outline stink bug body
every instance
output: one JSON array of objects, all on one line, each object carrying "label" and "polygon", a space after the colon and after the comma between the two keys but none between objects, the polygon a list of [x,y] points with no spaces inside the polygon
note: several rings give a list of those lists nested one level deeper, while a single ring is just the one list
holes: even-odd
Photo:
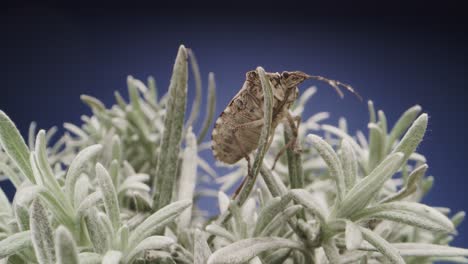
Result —
[{"label": "stink bug body", "polygon": [[[250,173],[250,165],[249,154],[257,148],[263,124],[263,111],[264,97],[262,88],[258,73],[255,71],[249,71],[246,75],[246,79],[241,89],[230,102],[218,118],[212,133],[212,148],[215,158],[225,163],[230,164],[235,163],[241,159],[246,157],[248,164]],[[334,80],[330,80],[319,76],[312,76],[299,71],[275,73],[266,73],[267,78],[269,79],[274,97],[273,102],[272,129],[274,130],[279,123],[287,119],[290,121],[299,120],[289,114],[289,109],[295,101],[298,96],[298,85],[307,79],[315,79],[324,81],[336,89],[338,93],[342,96],[339,85],[353,92],[355,91],[349,86]],[[295,122],[289,122],[291,125]]]}]

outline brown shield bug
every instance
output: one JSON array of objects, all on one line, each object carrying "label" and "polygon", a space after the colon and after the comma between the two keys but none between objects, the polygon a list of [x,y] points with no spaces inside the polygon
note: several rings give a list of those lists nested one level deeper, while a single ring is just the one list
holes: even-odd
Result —
[{"label": "brown shield bug", "polygon": [[[230,102],[218,118],[212,133],[212,150],[215,158],[218,160],[228,164],[234,164],[244,157],[247,161],[250,174],[250,161],[249,154],[257,148],[263,124],[263,111],[264,97],[258,73],[255,71],[250,71],[246,73],[246,79],[241,89]],[[307,79],[314,79],[326,82],[335,89],[342,98],[344,96],[339,87],[343,87],[348,90],[359,96],[352,87],[335,80],[331,80],[320,76],[312,76],[299,71],[295,71],[289,72],[285,71],[281,73],[265,73],[271,84],[274,99],[273,97],[272,131],[276,128],[279,123],[286,120],[291,127],[293,131],[294,136],[297,136],[297,127],[300,122],[300,117],[294,117],[290,114],[289,109],[298,97],[299,90],[297,86]],[[285,148],[278,154],[276,161],[285,149]],[[290,141],[295,142],[295,139]]]}]

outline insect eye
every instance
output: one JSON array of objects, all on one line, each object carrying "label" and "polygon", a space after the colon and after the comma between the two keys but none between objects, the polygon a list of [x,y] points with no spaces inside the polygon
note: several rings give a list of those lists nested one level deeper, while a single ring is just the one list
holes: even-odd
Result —
[{"label": "insect eye", "polygon": [[282,75],[283,78],[287,78],[291,75],[287,72],[283,72]]}]

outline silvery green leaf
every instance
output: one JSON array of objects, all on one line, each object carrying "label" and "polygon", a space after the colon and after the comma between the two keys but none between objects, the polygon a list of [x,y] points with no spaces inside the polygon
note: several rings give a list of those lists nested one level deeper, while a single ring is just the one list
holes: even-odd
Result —
[{"label": "silvery green leaf", "polygon": [[[179,184],[178,200],[186,200],[184,199],[192,200],[194,195],[195,187],[197,176],[197,143],[195,134],[192,132],[192,128],[189,126],[186,136],[185,143],[186,141],[186,146],[183,153],[183,160]],[[192,213],[192,209],[190,205],[181,215],[179,219],[179,226],[183,228],[189,226],[190,224]]]},{"label": "silvery green leaf", "polygon": [[13,161],[19,169],[31,182],[35,183],[35,181],[30,163],[29,158],[30,153],[28,148],[15,125],[7,115],[2,111],[0,111],[0,144],[8,155]]},{"label": "silvery green leaf", "polygon": [[248,264],[263,264],[263,263],[258,256],[256,257],[255,257],[248,262]]},{"label": "silvery green leaf", "polygon": [[333,239],[328,239],[322,243],[322,247],[329,262],[332,263],[340,263],[340,255],[338,250],[333,241]]},{"label": "silvery green leaf", "polygon": [[158,155],[158,164],[156,172],[157,177],[154,181],[154,190],[155,190],[153,207],[154,211],[169,204],[172,198],[173,187],[176,177],[176,172],[183,127],[187,96],[187,81],[188,77],[187,70],[187,51],[185,47],[181,45],[178,52],[174,66],[169,89],[169,99],[167,103],[167,111],[164,123],[164,129],[160,149],[164,151],[165,155]]},{"label": "silvery green leaf", "polygon": [[112,223],[112,227],[116,230],[120,227],[120,210],[116,191],[113,184],[111,179],[106,169],[98,162],[96,165],[96,175],[103,197],[104,205],[108,216]]},{"label": "silvery green leaf", "polygon": [[29,127],[28,134],[28,146],[30,150],[33,150],[34,148],[35,143],[35,139],[37,124],[34,120],[33,122],[31,122]]},{"label": "silvery green leaf", "polygon": [[56,232],[55,241],[55,249],[57,256],[57,264],[79,264],[78,254],[78,250],[75,242],[70,232],[63,226],[59,226]]},{"label": "silvery green leaf", "polygon": [[140,253],[150,249],[152,250],[163,249],[168,247],[175,242],[174,240],[168,237],[162,236],[152,236],[146,238],[140,242],[137,246],[127,253],[125,257],[125,263],[132,263],[133,259]]},{"label": "silvery green leaf", "polygon": [[318,216],[321,222],[325,222],[326,217],[327,217],[325,212],[324,211],[319,205],[315,203],[314,198],[310,193],[303,189],[294,189],[289,192],[292,197],[295,201],[311,211]]},{"label": "silvery green leaf", "polygon": [[113,250],[109,250],[111,251],[107,251],[102,260],[102,264],[117,264],[121,263],[122,257],[122,252]]},{"label": "silvery green leaf", "polygon": [[[387,134],[388,130],[387,123],[387,119],[385,113],[381,110],[379,110],[378,113],[378,124],[382,131],[385,138],[386,139]],[[384,147],[384,153],[385,151],[385,145]],[[384,144],[387,142],[383,142]]]},{"label": "silvery green leaf", "polygon": [[127,248],[129,235],[129,227],[125,224],[118,230],[116,238],[117,239],[113,242],[118,245],[116,246],[123,250]]},{"label": "silvery green leaf", "polygon": [[447,217],[435,209],[419,203],[411,202],[405,202],[402,201],[398,202],[394,202],[381,204],[368,208],[362,210],[354,216],[351,216],[352,219],[384,219],[403,223],[438,232],[446,232],[450,233],[455,231],[453,224]]},{"label": "silvery green leaf", "polygon": [[34,186],[36,191],[43,200],[48,205],[48,209],[52,212],[54,216],[59,222],[68,227],[73,227],[73,215],[72,217],[73,209],[63,203],[67,201],[65,201],[59,197],[57,197],[56,193],[49,190],[41,186]]},{"label": "silvery green leaf", "polygon": [[376,121],[376,115],[373,101],[369,100],[368,103],[369,119],[369,123],[375,123]]},{"label": "silvery green leaf", "polygon": [[392,263],[405,264],[405,262],[399,253],[399,251],[388,242],[369,229],[361,227],[359,227],[363,236],[363,238],[376,248],[376,249]]},{"label": "silvery green leaf", "polygon": [[29,230],[29,226],[30,226],[29,220],[30,216],[29,215],[29,211],[27,207],[19,203],[14,203],[15,218],[18,225],[18,227],[20,231],[24,231]]},{"label": "silvery green leaf", "polygon": [[351,144],[348,139],[343,139],[341,143],[341,151],[339,156],[340,158],[341,163],[343,167],[343,171],[345,176],[345,182],[347,191],[349,191],[355,184],[357,179],[358,167],[357,159],[355,153]]},{"label": "silvery green leaf", "polygon": [[206,113],[205,118],[203,122],[202,128],[198,136],[197,141],[199,145],[203,140],[212,124],[212,122],[216,109],[216,86],[214,77],[214,73],[210,72],[208,76],[208,89]]},{"label": "silvery green leaf", "polygon": [[[401,256],[409,256],[432,257],[445,257],[464,256],[468,256],[468,249],[461,248],[442,245],[431,244],[425,243],[394,243],[390,245],[396,249],[397,249]],[[368,247],[364,247],[363,250],[375,250],[375,248]]]},{"label": "silvery green leaf", "polygon": [[361,232],[358,225],[350,221],[346,221],[345,240],[346,244],[346,248],[349,250],[354,250],[358,248],[361,244],[363,240]]},{"label": "silvery green leaf", "polygon": [[288,195],[285,196],[272,198],[261,211],[258,217],[253,234],[254,236],[258,236],[265,228],[275,216],[276,216],[286,209],[292,198],[292,196]]},{"label": "silvery green leaf", "polygon": [[425,133],[427,127],[428,119],[428,114],[422,114],[414,121],[412,125],[408,130],[398,145],[394,149],[392,153],[402,152],[405,155],[403,161],[406,161],[413,152],[414,152],[421,141]]},{"label": "silvery green leaf", "polygon": [[370,137],[368,165],[368,170],[372,170],[379,164],[382,159],[384,155],[385,141],[386,140],[385,135],[382,130],[379,126],[373,123],[369,123],[368,127],[370,131]]},{"label": "silvery green leaf", "polygon": [[32,242],[35,253],[37,259],[40,264],[54,264],[55,262],[54,241],[53,232],[48,219],[46,210],[42,204],[39,199],[35,199],[32,204],[31,209],[30,222],[30,226]]},{"label": "silvery green leaf", "polygon": [[207,232],[213,235],[218,236],[227,240],[231,242],[233,242],[237,240],[235,236],[230,232],[224,228],[216,224],[209,224],[205,229]]},{"label": "silvery green leaf", "polygon": [[461,212],[456,213],[452,218],[451,220],[454,226],[457,227],[458,227],[458,226],[465,218],[466,213],[463,211],[459,211]]},{"label": "silvery green leaf", "polygon": [[174,202],[160,209],[154,213],[150,216],[133,230],[129,238],[129,248],[133,248],[138,243],[147,237],[153,234],[174,220],[181,212],[187,208],[192,204],[191,200],[184,200],[180,201]]},{"label": "silvery green leaf", "polygon": [[[19,175],[12,170],[9,166],[2,162],[0,162],[0,175],[4,175],[12,182],[15,187],[16,188],[17,188],[21,185],[22,181],[22,180]],[[1,181],[1,177],[0,179]]]},{"label": "silvery green leaf", "polygon": [[300,205],[292,205],[281,212],[274,217],[263,229],[260,233],[259,236],[270,236],[281,230],[284,226],[287,221],[289,220],[300,211],[303,207]]},{"label": "silvery green leaf", "polygon": [[266,186],[267,186],[270,193],[275,197],[285,195],[288,191],[287,187],[283,183],[281,178],[275,173],[269,170],[265,164],[264,163],[261,169],[261,173],[262,177],[265,182]]},{"label": "silvery green leaf", "polygon": [[101,191],[95,191],[87,196],[80,204],[77,209],[77,214],[78,218],[81,218],[81,216],[84,216],[87,210],[93,207],[97,206],[98,203],[102,201],[103,197]]},{"label": "silvery green leaf", "polygon": [[73,206],[74,208],[78,208],[81,202],[86,199],[86,198],[89,194],[90,184],[89,179],[86,175],[82,174],[82,176],[78,179],[76,184],[75,185],[75,189],[73,202]]},{"label": "silvery green leaf", "polygon": [[4,213],[10,215],[12,212],[12,208],[8,199],[4,192],[3,191],[1,187],[0,189],[0,213]]},{"label": "silvery green leaf", "polygon": [[404,186],[398,192],[393,195],[388,197],[381,201],[381,203],[385,203],[400,200],[410,195],[416,191],[417,189],[417,185],[425,173],[428,168],[428,164],[423,164],[412,171],[408,177],[407,181],[406,181]]},{"label": "silvery green leaf", "polygon": [[82,172],[86,169],[90,162],[102,149],[102,145],[98,144],[87,147],[79,152],[73,160],[69,167],[69,168],[65,177],[65,191],[67,194],[70,201],[74,201],[76,203],[74,200],[75,186],[78,179]]},{"label": "silvery green leaf", "polygon": [[85,221],[89,237],[91,241],[95,251],[102,254],[106,252],[110,247],[111,241],[107,234],[106,230],[104,225],[99,218],[98,214],[98,210],[96,208],[92,208],[88,210],[88,211],[85,217]]},{"label": "silvery green leaf", "polygon": [[0,259],[6,258],[8,256],[17,253],[31,245],[31,235],[30,231],[22,231],[24,232],[20,232],[13,234],[2,240],[0,240]]},{"label": "silvery green leaf", "polygon": [[358,182],[348,193],[343,201],[338,208],[334,208],[334,214],[341,219],[366,207],[380,190],[385,182],[400,168],[403,157],[403,153],[395,153],[390,155],[377,166],[369,175]]},{"label": "silvery green leaf", "polygon": [[195,84],[195,97],[193,101],[192,106],[190,113],[190,115],[187,121],[186,126],[187,128],[192,126],[197,120],[199,115],[202,97],[202,81],[200,72],[198,64],[195,56],[192,50],[188,48],[187,52],[190,59],[190,64],[194,78]]},{"label": "silvery green leaf", "polygon": [[300,243],[292,240],[276,237],[266,237],[262,238],[251,238],[238,241],[227,246],[217,250],[212,254],[208,260],[207,264],[240,264],[246,262],[265,251],[272,250],[277,250],[283,248],[288,248],[297,249],[303,251],[305,250],[304,246]]},{"label": "silvery green leaf", "polygon": [[266,256],[267,257],[263,258],[265,263],[272,264],[280,264],[285,263],[286,259],[288,259],[291,254],[292,250],[287,248],[285,249],[279,249]]},{"label": "silvery green leaf", "polygon": [[98,99],[94,97],[87,95],[81,95],[80,98],[83,102],[87,104],[93,111],[97,111],[97,112],[106,110],[105,105]]},{"label": "silvery green leaf", "polygon": [[346,194],[346,188],[343,170],[340,160],[338,156],[331,146],[327,142],[321,138],[315,135],[311,134],[307,136],[308,141],[313,144],[313,146],[318,152],[322,158],[326,163],[330,171],[330,174],[335,181],[337,188],[338,202],[341,202],[344,198]]},{"label": "silvery green leaf", "polygon": [[219,191],[221,192],[218,192],[218,204],[221,215],[222,214],[228,210],[230,202],[230,198],[223,192]]},{"label": "silvery green leaf", "polygon": [[[324,124],[322,126],[321,124],[321,129],[343,139],[347,139],[351,144],[358,157],[360,157],[364,155],[364,151],[354,139],[349,135],[338,128],[330,125]],[[362,141],[366,142],[364,137],[361,141]],[[364,148],[367,148],[367,145],[364,145]],[[363,133],[358,133],[358,135],[362,134]],[[359,136],[358,139],[360,138]]]},{"label": "silvery green leaf", "polygon": [[205,235],[201,230],[197,229],[196,229],[194,233],[194,264],[205,264],[207,261],[212,252],[207,242],[207,239]]},{"label": "silvery green leaf", "polygon": [[388,140],[388,145],[387,143],[388,149],[392,147],[394,142],[402,136],[403,134],[410,126],[416,118],[420,112],[421,110],[421,106],[417,105],[415,105],[407,110],[399,119],[394,126],[390,133]]},{"label": "silvery green leaf", "polygon": [[37,135],[36,140],[35,150],[34,152],[36,161],[39,169],[44,181],[44,184],[53,191],[56,192],[56,195],[62,196],[62,193],[60,187],[49,163],[47,153],[47,149],[45,135],[46,134],[44,130],[40,130]]},{"label": "silvery green leaf", "polygon": [[78,255],[79,261],[80,264],[101,264],[102,262],[102,255],[92,252],[83,252]]}]

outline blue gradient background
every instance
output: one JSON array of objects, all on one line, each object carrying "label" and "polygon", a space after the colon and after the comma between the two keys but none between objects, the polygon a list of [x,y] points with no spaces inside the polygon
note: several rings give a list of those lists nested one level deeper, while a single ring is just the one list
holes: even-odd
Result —
[{"label": "blue gradient background", "polygon": [[[80,101],[79,94],[90,94],[100,99],[108,106],[114,103],[113,90],[126,94],[126,76],[130,74],[143,80],[150,75],[155,76],[160,94],[166,91],[178,45],[182,43],[195,50],[205,82],[209,71],[215,71],[218,91],[217,112],[234,96],[243,83],[245,72],[260,65],[269,71],[298,70],[337,79],[352,84],[365,99],[372,99],[377,108],[385,111],[390,124],[394,124],[401,113],[414,104],[420,104],[430,117],[428,130],[419,151],[428,157],[429,173],[435,176],[435,186],[425,201],[430,205],[451,207],[453,211],[468,210],[467,196],[466,153],[468,146],[466,132],[468,57],[467,32],[464,18],[458,15],[452,16],[444,8],[442,16],[436,8],[417,17],[407,14],[393,16],[390,11],[380,15],[367,12],[348,15],[354,10],[341,9],[336,13],[327,7],[289,12],[291,7],[283,6],[277,9],[260,9],[258,5],[247,11],[233,4],[228,10],[202,7],[178,12],[174,7],[148,8],[124,8],[80,9],[24,4],[8,8],[1,12],[0,73],[1,79],[0,108],[10,116],[25,136],[30,121],[37,121],[40,128],[47,128],[67,122],[80,123],[80,114],[91,112]],[[308,104],[305,116],[321,111],[331,111],[333,123],[340,115],[347,118],[351,131],[358,129],[366,130],[368,117],[367,106],[348,93],[343,101],[325,84],[311,81],[301,86],[316,85],[320,90]],[[453,244],[468,247],[468,224],[464,223],[460,228],[460,235]],[[11,185],[2,182],[2,187],[12,194]],[[206,159],[213,161],[210,153]],[[195,94],[190,90],[190,99]]]}]

